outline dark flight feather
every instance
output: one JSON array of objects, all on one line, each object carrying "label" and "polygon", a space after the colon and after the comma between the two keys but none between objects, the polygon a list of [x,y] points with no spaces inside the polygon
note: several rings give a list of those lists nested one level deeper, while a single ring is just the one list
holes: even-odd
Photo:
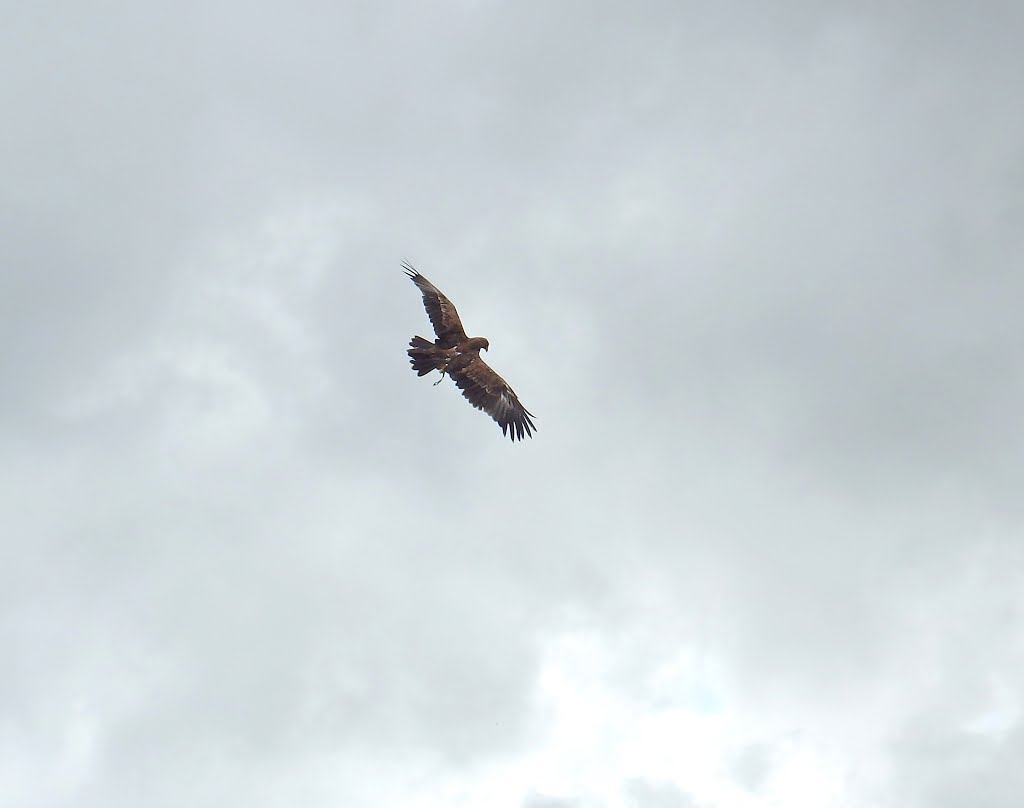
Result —
[{"label": "dark flight feather", "polygon": [[525,409],[512,389],[480,356],[478,350],[457,355],[447,366],[447,372],[462,391],[465,398],[475,407],[487,413],[502,427],[503,435],[508,434],[513,441],[528,436],[532,437],[532,433],[536,428],[532,420],[533,415]]},{"label": "dark flight feather", "polygon": [[403,267],[407,275],[421,291],[424,305],[437,338],[436,343],[439,347],[452,348],[468,339],[454,305],[430,282],[407,263],[403,262]]}]

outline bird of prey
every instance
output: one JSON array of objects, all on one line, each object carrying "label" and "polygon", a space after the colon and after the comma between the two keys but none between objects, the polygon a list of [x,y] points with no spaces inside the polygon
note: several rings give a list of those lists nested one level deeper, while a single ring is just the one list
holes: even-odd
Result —
[{"label": "bird of prey", "polygon": [[512,389],[480,356],[480,349],[489,350],[489,341],[483,337],[468,337],[464,330],[455,307],[447,297],[408,263],[403,262],[404,271],[422,293],[423,303],[436,336],[433,342],[419,336],[412,337],[408,353],[413,369],[420,377],[434,370],[440,371],[441,377],[435,384],[439,384],[446,374],[451,377],[466,398],[474,407],[487,413],[501,426],[503,433],[513,441],[529,436],[536,430],[531,413],[525,409]]}]

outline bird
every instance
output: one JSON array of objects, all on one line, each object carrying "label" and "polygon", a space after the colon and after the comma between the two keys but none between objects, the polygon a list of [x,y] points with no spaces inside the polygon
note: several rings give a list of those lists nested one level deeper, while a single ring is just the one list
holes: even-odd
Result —
[{"label": "bird", "polygon": [[483,337],[468,337],[463,327],[456,309],[449,299],[428,280],[406,261],[401,264],[406,274],[421,291],[424,306],[436,336],[433,342],[420,336],[414,336],[407,351],[413,369],[419,377],[438,369],[441,376],[433,385],[440,384],[446,375],[452,379],[470,404],[486,413],[502,428],[502,432],[514,442],[532,434],[537,428],[532,420],[535,416],[524,407],[509,384],[480,357],[480,350],[489,350],[489,341]]}]

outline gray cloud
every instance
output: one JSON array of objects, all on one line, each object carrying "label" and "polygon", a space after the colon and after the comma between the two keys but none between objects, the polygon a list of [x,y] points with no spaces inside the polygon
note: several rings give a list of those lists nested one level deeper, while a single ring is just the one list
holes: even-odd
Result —
[{"label": "gray cloud", "polygon": [[[1020,436],[1021,169],[1024,116],[1015,104],[1020,13],[1012,7],[871,9],[793,2],[774,8],[685,9],[674,3],[525,5],[305,4],[282,11],[227,3],[175,11],[112,5],[103,15],[58,1],[18,11],[0,35],[12,66],[3,87],[0,359],[7,383],[0,407],[0,644],[0,796],[18,805],[151,805],[380,804],[546,804],[729,805],[735,794],[800,805],[800,760],[815,759],[836,799],[1003,805],[1021,790],[1010,763],[1019,744]],[[408,372],[403,345],[429,324],[398,263],[409,259],[454,299],[468,328],[492,339],[488,357],[538,416],[537,438],[513,448],[447,384],[434,389]],[[694,768],[597,752],[557,722],[558,697],[545,694],[554,652],[584,630],[613,662],[574,673],[573,688],[596,695],[584,724],[609,728],[606,749],[654,730],[623,717],[673,715],[696,704],[728,726],[712,784]]]},{"label": "gray cloud", "polygon": [[628,804],[637,808],[696,808],[697,804],[687,795],[671,783],[654,783],[641,779],[632,779],[626,786]]}]

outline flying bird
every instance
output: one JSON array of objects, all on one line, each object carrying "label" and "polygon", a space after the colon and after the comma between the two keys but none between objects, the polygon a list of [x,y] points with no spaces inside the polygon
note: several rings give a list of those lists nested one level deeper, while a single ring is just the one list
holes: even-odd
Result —
[{"label": "flying bird", "polygon": [[403,262],[404,271],[422,293],[423,303],[436,336],[433,342],[419,336],[412,337],[408,353],[413,369],[419,377],[438,369],[442,373],[435,386],[443,380],[445,375],[450,376],[471,404],[492,417],[513,442],[531,436],[536,427],[531,419],[533,415],[522,405],[512,388],[480,358],[480,349],[489,350],[489,341],[483,337],[468,337],[462,325],[455,307],[448,298],[408,263]]}]

